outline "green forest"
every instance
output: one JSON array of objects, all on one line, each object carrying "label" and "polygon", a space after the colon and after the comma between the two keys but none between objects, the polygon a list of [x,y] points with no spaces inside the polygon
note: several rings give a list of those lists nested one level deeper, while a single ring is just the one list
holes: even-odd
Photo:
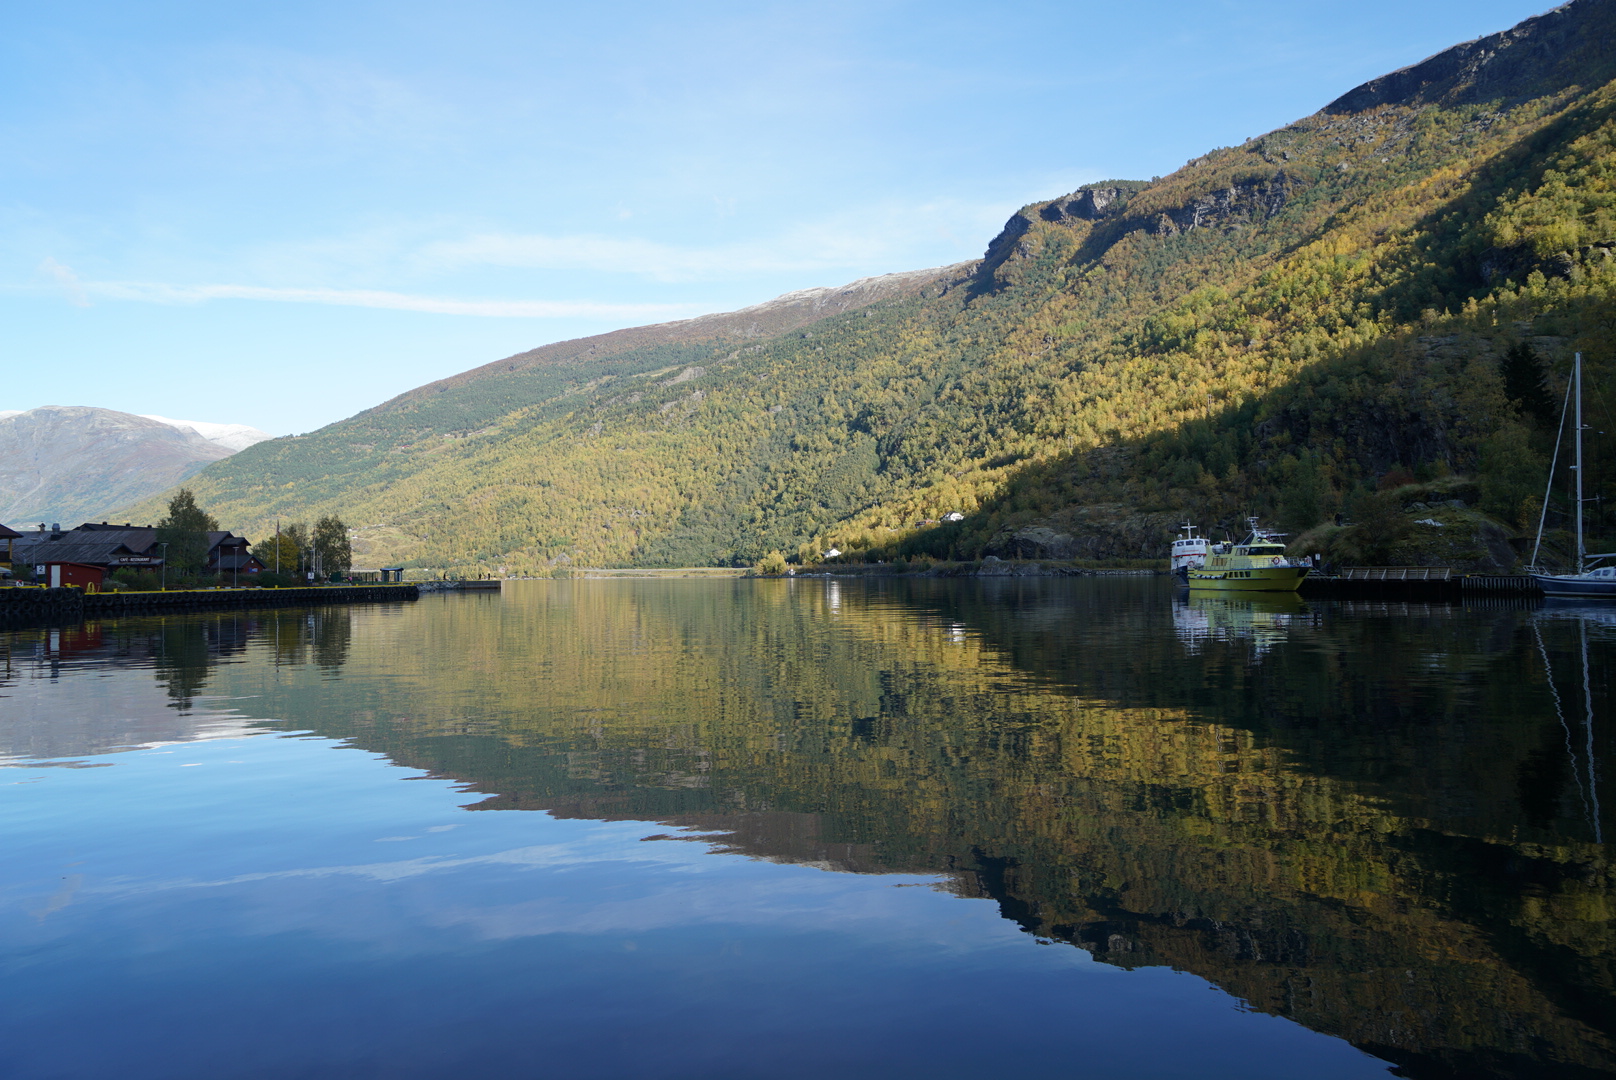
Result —
[{"label": "green forest", "polygon": [[[354,525],[355,561],[541,576],[569,566],[752,565],[773,550],[810,562],[833,546],[855,560],[973,559],[981,556],[1116,559],[1158,558],[1178,521],[1231,530],[1254,513],[1343,562],[1405,561],[1429,554],[1439,525],[1449,563],[1509,564],[1539,520],[1572,354],[1586,354],[1591,535],[1616,539],[1613,439],[1616,423],[1616,93],[1611,4],[1580,5],[1582,24],[1544,49],[1518,44],[1401,95],[1354,93],[1313,116],[1238,146],[1215,149],[1169,176],[1145,182],[1107,181],[1019,211],[980,262],[942,273],[921,288],[758,340],[716,335],[567,350],[537,363],[494,364],[315,432],[250,447],[187,481],[212,513],[257,537],[277,519],[339,514]],[[1564,554],[1569,508],[1563,485],[1547,506],[1553,553]]]}]

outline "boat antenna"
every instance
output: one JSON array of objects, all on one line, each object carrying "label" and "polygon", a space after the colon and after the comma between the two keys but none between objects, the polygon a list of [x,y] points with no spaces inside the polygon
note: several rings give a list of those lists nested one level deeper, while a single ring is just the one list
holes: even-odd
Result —
[{"label": "boat antenna", "polygon": [[[1566,416],[1570,410],[1570,400],[1574,383],[1568,380],[1565,398],[1562,405],[1562,411],[1550,468],[1548,481],[1542,506],[1540,510],[1540,518],[1530,566],[1534,568],[1539,566],[1538,560],[1546,519],[1546,515],[1554,481],[1554,474],[1558,459],[1558,454],[1562,443]],[[1578,358],[1580,365],[1580,352]]]}]

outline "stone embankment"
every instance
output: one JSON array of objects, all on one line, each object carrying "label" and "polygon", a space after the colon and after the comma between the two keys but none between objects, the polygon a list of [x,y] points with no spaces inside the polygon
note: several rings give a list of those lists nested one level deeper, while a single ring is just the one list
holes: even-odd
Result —
[{"label": "stone embankment", "polygon": [[71,588],[0,588],[0,625],[40,621],[78,621],[82,616],[82,591]]},{"label": "stone embankment", "polygon": [[482,579],[446,579],[422,581],[414,584],[421,593],[459,591],[502,591],[502,579],[484,578]]},{"label": "stone embankment", "polygon": [[0,625],[42,622],[76,622],[96,617],[232,608],[298,606],[414,600],[419,596],[419,588],[413,584],[334,586],[274,589],[266,588],[171,590],[167,591],[88,593],[76,588],[39,588],[19,587],[0,589]]}]

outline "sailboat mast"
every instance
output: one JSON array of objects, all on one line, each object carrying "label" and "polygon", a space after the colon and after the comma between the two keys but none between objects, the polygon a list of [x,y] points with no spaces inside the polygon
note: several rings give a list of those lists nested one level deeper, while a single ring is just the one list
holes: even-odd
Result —
[{"label": "sailboat mast", "polygon": [[1579,351],[1575,356],[1575,484],[1576,574],[1584,574],[1585,550],[1583,523],[1583,449],[1582,388],[1582,355]]}]

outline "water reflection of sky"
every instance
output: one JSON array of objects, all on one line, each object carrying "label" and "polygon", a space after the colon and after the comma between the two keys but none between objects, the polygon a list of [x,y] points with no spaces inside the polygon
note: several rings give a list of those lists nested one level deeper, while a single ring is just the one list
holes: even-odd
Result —
[{"label": "water reflection of sky", "polygon": [[467,813],[463,789],[320,738],[258,735],[120,753],[112,769],[10,769],[0,795],[8,846],[0,902],[0,944],[5,956],[0,1058],[8,1075],[78,1077],[465,1076],[466,1070],[564,1076],[984,1076],[1022,1069],[1065,1076],[1383,1076],[1385,1068],[1348,1046],[1285,1021],[1244,1011],[1196,977],[1157,968],[1124,973],[1071,948],[1043,947],[1000,918],[994,904],[947,895],[930,876],[841,874],[720,853],[646,823],[557,820],[541,813]]}]

